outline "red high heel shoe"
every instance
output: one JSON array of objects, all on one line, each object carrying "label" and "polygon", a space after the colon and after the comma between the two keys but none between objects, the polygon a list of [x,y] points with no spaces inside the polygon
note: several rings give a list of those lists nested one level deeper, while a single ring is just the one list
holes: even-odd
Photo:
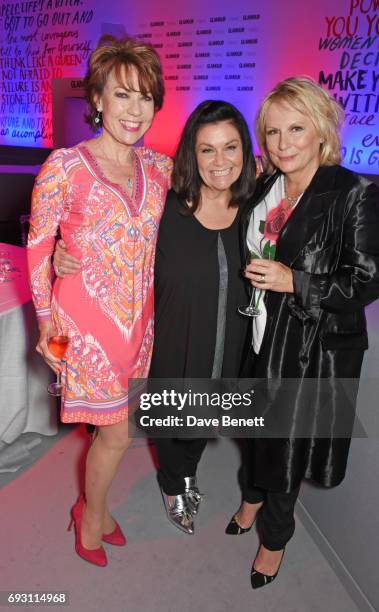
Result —
[{"label": "red high heel shoe", "polygon": [[73,522],[74,523],[75,533],[75,549],[78,555],[85,560],[90,563],[103,567],[107,565],[107,559],[105,551],[102,546],[93,550],[87,549],[82,545],[81,538],[81,521],[85,504],[83,495],[81,495],[76,503],[73,507],[71,512],[72,518],[68,530],[71,530]]},{"label": "red high heel shoe", "polygon": [[114,529],[111,533],[107,534],[103,534],[102,539],[105,542],[112,545],[120,546],[124,546],[126,543],[126,539],[118,523],[115,520],[116,524],[116,525]]}]

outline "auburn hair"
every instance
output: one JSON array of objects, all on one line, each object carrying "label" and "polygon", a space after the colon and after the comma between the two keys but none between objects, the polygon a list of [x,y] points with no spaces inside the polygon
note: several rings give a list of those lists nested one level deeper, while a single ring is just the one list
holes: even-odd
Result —
[{"label": "auburn hair", "polygon": [[[144,95],[150,94],[153,98],[155,110],[160,110],[163,104],[165,90],[161,64],[159,56],[152,46],[127,36],[119,39],[111,35],[103,35],[89,57],[87,73],[84,80],[85,94],[89,109],[86,120],[94,129],[100,128],[102,123],[96,108],[95,98],[102,94],[110,72],[114,69],[116,78],[122,86],[126,85],[130,88],[128,80],[130,76],[130,68],[134,67],[137,72],[140,91]],[[100,121],[95,122],[96,116]]]}]

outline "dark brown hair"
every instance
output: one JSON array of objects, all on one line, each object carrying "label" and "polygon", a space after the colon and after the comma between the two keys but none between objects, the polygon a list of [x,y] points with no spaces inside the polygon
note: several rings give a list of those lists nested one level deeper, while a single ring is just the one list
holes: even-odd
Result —
[{"label": "dark brown hair", "polygon": [[118,39],[110,35],[104,35],[90,56],[88,64],[88,69],[84,81],[86,99],[90,110],[86,116],[86,121],[95,129],[101,126],[101,117],[98,124],[94,122],[97,112],[94,99],[96,95],[101,95],[110,72],[115,69],[116,78],[122,83],[121,73],[124,66],[126,70],[126,79],[128,79],[128,68],[134,66],[138,74],[140,92],[144,95],[151,94],[153,98],[155,109],[160,110],[163,104],[164,92],[164,83],[161,63],[158,55],[152,46],[129,37]]},{"label": "dark brown hair", "polygon": [[237,108],[231,104],[224,101],[208,100],[199,104],[191,114],[184,127],[174,160],[174,167],[172,177],[172,185],[179,197],[191,203],[190,213],[194,214],[200,204],[200,193],[202,182],[198,169],[196,154],[196,145],[197,133],[202,126],[225,121],[229,121],[237,130],[241,139],[243,154],[243,166],[240,176],[231,186],[232,196],[230,206],[241,206],[254,194],[256,169],[249,129],[243,116]]}]

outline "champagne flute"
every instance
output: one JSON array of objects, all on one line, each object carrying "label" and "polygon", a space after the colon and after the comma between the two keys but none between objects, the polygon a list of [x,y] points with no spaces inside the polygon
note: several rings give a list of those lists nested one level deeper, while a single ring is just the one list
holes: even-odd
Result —
[{"label": "champagne flute", "polygon": [[[66,353],[69,341],[68,336],[64,335],[54,335],[49,337],[47,342],[49,350],[56,358],[62,359]],[[57,397],[61,396],[62,390],[61,375],[61,371],[57,372],[57,377],[56,382],[50,383],[47,389],[50,394]]]},{"label": "champagne flute", "polygon": [[[238,310],[239,313],[245,316],[252,317],[256,317],[261,314],[261,310],[258,308],[259,300],[261,292],[258,299],[258,304],[255,304],[256,288],[252,286],[252,291],[250,301],[248,305],[239,307]],[[249,265],[253,259],[257,257],[253,252],[249,251],[246,260],[246,265]]]}]

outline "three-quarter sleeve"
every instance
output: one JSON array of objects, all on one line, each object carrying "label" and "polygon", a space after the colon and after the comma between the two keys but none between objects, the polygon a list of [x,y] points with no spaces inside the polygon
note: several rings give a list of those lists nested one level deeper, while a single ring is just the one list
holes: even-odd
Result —
[{"label": "three-quarter sleeve", "polygon": [[352,312],[367,305],[379,297],[379,195],[377,187],[372,184],[368,184],[351,205],[344,222],[343,229],[342,244],[338,267],[332,274],[316,274],[293,269],[294,292],[291,307],[300,312],[294,313],[301,318],[318,318],[321,309],[331,312]]},{"label": "three-quarter sleeve", "polygon": [[27,251],[28,257],[29,279],[34,304],[39,322],[49,321],[51,316],[51,301],[52,279],[51,256],[54,250],[55,238],[61,217],[63,213],[67,187],[67,179],[63,164],[63,157],[62,150],[57,150],[51,154],[42,167],[38,175],[33,189]]}]

